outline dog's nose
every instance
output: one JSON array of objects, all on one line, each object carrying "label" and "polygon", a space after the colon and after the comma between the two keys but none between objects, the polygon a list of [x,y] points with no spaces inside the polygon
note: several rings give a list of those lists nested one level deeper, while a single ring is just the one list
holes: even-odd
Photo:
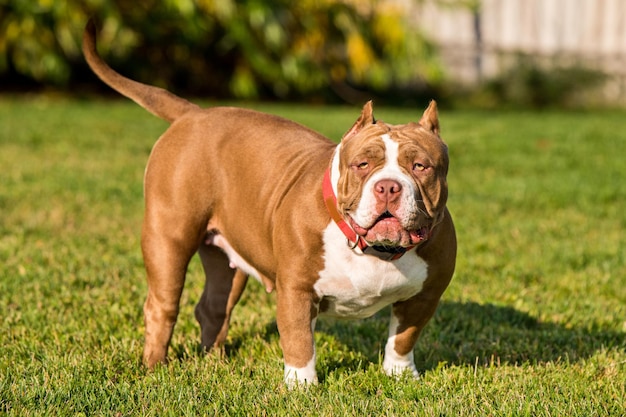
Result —
[{"label": "dog's nose", "polygon": [[394,180],[387,179],[379,181],[375,184],[375,191],[378,198],[385,201],[390,202],[394,200],[399,197],[402,187],[400,183]]}]

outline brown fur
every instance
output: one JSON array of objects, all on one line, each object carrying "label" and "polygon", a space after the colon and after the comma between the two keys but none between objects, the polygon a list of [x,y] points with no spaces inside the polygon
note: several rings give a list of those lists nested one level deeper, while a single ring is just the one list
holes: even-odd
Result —
[{"label": "brown fur", "polygon": [[[331,222],[322,198],[322,177],[331,160],[335,145],[325,137],[291,121],[254,111],[227,107],[203,109],[162,89],[135,82],[116,73],[96,54],[95,27],[90,21],[83,37],[83,50],[90,67],[107,84],[171,124],[153,148],[145,173],[145,214],[141,241],[149,288],[144,307],[145,327],[144,363],[149,367],[166,360],[168,346],[176,320],[188,262],[197,251],[200,255],[206,276],[205,288],[195,312],[202,329],[202,344],[207,348],[224,343],[232,310],[246,285],[247,274],[230,267],[228,258],[219,248],[205,244],[208,230],[222,235],[242,258],[250,261],[270,290],[274,285],[277,291],[277,320],[285,362],[301,368],[311,360],[314,348],[311,321],[317,316],[319,303],[313,287],[324,265],[323,229]],[[400,355],[409,352],[432,314],[453,273],[456,244],[451,218],[445,207],[445,172],[423,181],[424,193],[435,197],[425,201],[427,213],[444,213],[431,238],[414,252],[404,256],[420,256],[429,264],[429,274],[422,291],[408,300],[394,304],[394,312],[400,320],[395,349]],[[396,128],[398,135],[422,135],[428,144],[425,152],[436,158],[444,158],[436,106],[433,101],[419,123]],[[373,124],[372,104],[365,105],[361,116],[343,138],[344,145],[367,148],[362,142],[370,129],[387,130],[393,128],[382,123]],[[359,177],[341,180],[340,208],[349,207],[359,199]],[[359,154],[348,149],[348,155]]]}]

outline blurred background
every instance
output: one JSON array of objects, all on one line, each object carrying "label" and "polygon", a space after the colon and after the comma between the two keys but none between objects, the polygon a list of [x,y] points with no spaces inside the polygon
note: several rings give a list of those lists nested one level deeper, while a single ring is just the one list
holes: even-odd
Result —
[{"label": "blurred background", "polygon": [[450,106],[499,107],[623,107],[626,102],[626,0],[272,0],[0,0],[0,93],[58,92],[76,95],[112,93],[90,73],[80,54],[80,37],[87,19],[94,17],[100,30],[99,43],[101,53],[114,68],[134,79],[164,87],[186,96],[213,99],[283,100],[360,103],[368,97],[392,105],[413,105],[433,97]]}]

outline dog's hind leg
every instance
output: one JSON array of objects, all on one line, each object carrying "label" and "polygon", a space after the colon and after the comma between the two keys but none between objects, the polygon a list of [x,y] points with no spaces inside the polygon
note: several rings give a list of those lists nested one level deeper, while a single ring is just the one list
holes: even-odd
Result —
[{"label": "dog's hind leg", "polygon": [[248,275],[239,269],[234,269],[229,266],[230,262],[226,254],[216,246],[202,244],[198,252],[201,258],[206,277],[205,287],[202,295],[195,309],[195,315],[201,327],[203,348],[207,350],[213,346],[220,347],[226,341],[231,313],[246,286]]},{"label": "dog's hind leg", "polygon": [[143,356],[144,364],[151,368],[160,362],[166,362],[167,351],[179,311],[179,304],[189,262],[199,246],[202,239],[203,226],[207,223],[201,218],[193,218],[181,216],[179,211],[174,209],[165,210],[147,210],[142,233],[142,250],[147,274],[148,294],[144,305],[145,341]]}]

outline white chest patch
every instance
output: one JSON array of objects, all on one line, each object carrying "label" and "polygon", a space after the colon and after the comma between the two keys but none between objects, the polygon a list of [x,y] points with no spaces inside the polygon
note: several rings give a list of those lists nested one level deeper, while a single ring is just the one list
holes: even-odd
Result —
[{"label": "white chest patch", "polygon": [[314,288],[326,309],[320,314],[336,317],[355,318],[369,317],[387,305],[407,299],[420,292],[427,277],[428,266],[424,260],[410,252],[395,261],[383,261],[373,256],[360,254],[346,246],[346,238],[337,226],[331,221],[324,231],[325,265]]}]

